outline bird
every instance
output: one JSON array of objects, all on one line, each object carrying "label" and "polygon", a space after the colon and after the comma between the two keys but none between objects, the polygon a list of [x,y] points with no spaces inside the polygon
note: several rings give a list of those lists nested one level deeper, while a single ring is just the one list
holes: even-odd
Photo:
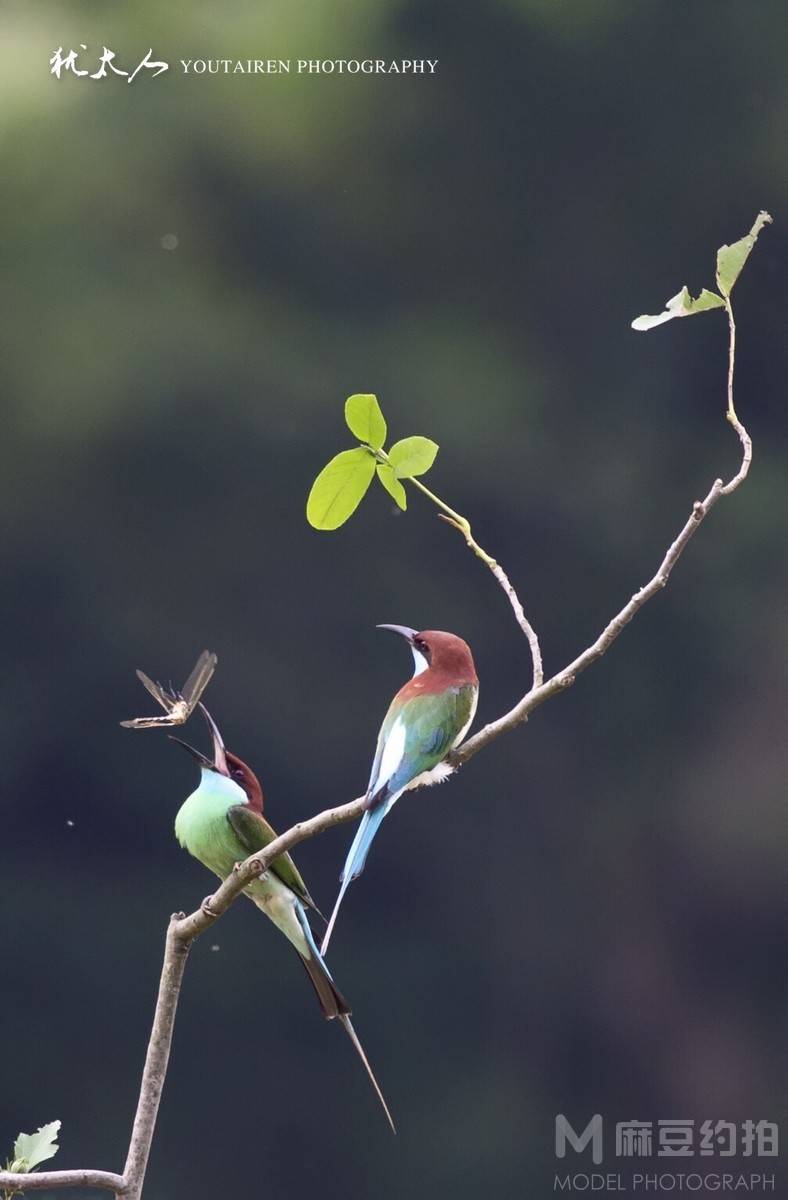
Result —
[{"label": "bird", "polygon": [[361,874],[372,842],[383,820],[403,792],[410,789],[443,781],[452,773],[452,767],[444,759],[461,743],[473,721],[478,703],[479,683],[470,647],[463,639],[449,632],[429,630],[419,632],[404,625],[381,624],[377,628],[397,633],[409,642],[413,655],[415,667],[413,676],[394,696],[381,726],[365,800],[365,811],[347,856],[340,880],[340,889],[322,941],[321,954],[326,953],[342,901],[350,882]]},{"label": "bird", "polygon": [[[209,758],[178,737],[169,734],[196,759],[201,769],[200,785],[185,800],[176,817],[175,832],[180,845],[222,880],[226,879],[238,863],[271,843],[278,836],[263,815],[264,799],[261,785],[253,770],[236,755],[226,748],[216,723],[204,705],[199,703],[213,740],[213,759]],[[337,1018],[352,1042],[362,1062],[392,1130],[397,1132],[388,1106],[350,1019],[351,1009],[336,984],[317,946],[306,915],[306,908],[319,912],[290,854],[284,853],[276,858],[265,872],[244,889],[247,896],[284,934],[295,948],[313,986],[323,1014],[329,1020]]]}]

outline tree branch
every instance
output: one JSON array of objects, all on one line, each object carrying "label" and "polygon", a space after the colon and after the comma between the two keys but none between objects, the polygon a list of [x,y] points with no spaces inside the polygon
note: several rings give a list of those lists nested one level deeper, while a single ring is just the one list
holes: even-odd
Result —
[{"label": "tree branch", "polygon": [[137,1200],[141,1195],[162,1092],[167,1072],[174,1025],[182,981],[191,942],[180,935],[179,926],[184,914],[178,913],[171,917],[166,937],[164,956],[156,1005],[124,1173],[124,1200]]},{"label": "tree branch", "polygon": [[717,479],[705,499],[694,504],[693,511],[678,536],[670,547],[652,579],[635,593],[628,602],[605,627],[597,639],[565,667],[538,688],[533,688],[506,714],[486,726],[451,754],[449,761],[453,766],[460,766],[498,737],[526,721],[531,712],[555,695],[572,686],[577,676],[604,655],[607,650],[646,602],[664,588],[675,565],[700,524],[725,492],[722,481]]},{"label": "tree branch", "polygon": [[[726,485],[717,478],[703,501],[695,501],[692,513],[665,555],[656,573],[648,583],[639,589],[606,626],[595,642],[541,686],[535,684],[509,712],[483,728],[449,756],[449,764],[459,767],[498,737],[526,721],[531,712],[555,695],[572,686],[577,676],[603,655],[646,602],[664,588],[676,563],[701,523],[721,497],[732,494],[747,477],[752,459],[752,443],[749,433],[739,419],[734,406],[733,391],[736,339],[736,329],[730,297],[724,299],[729,324],[729,345],[727,383],[727,418],[737,433],[742,448],[742,459],[738,470]],[[513,608],[518,599],[507,578]]]},{"label": "tree branch", "polygon": [[469,521],[451,508],[416,477],[411,477],[408,481],[435,503],[441,510],[440,517],[461,533],[470,549],[490,570],[507,596],[518,624],[527,638],[531,655],[533,675],[532,680],[532,688],[538,688],[543,683],[543,665],[540,644],[535,629],[526,617],[522,604],[506,573],[497,561],[490,556],[474,539]]},{"label": "tree branch", "polygon": [[722,489],[722,494],[728,495],[737,489],[748,474],[752,459],[752,441],[747,431],[739,420],[735,409],[733,397],[733,385],[735,360],[736,330],[733,312],[730,298],[726,296],[725,305],[729,327],[729,352],[727,386],[727,396],[728,404],[726,416],[738,435],[742,448],[742,461],[738,472]]},{"label": "tree branch", "polygon": [[88,1169],[75,1169],[71,1170],[20,1173],[0,1172],[0,1190],[12,1192],[79,1187],[93,1188],[112,1191],[118,1196],[124,1195],[124,1179],[119,1175],[104,1171]]},{"label": "tree branch", "polygon": [[265,847],[236,866],[235,870],[221,885],[216,892],[205,900],[199,909],[176,922],[176,936],[188,943],[207,930],[231,905],[251,881],[265,872],[274,859],[300,842],[321,833],[335,825],[358,818],[363,814],[365,797],[360,797],[346,804],[324,811],[309,819],[296,824]]}]

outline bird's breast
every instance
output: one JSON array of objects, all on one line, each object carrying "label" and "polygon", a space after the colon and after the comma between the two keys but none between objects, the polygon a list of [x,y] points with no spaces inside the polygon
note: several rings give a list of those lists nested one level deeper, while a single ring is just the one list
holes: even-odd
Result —
[{"label": "bird's breast", "polygon": [[179,843],[191,854],[217,875],[224,879],[232,870],[235,862],[247,857],[227,818],[227,813],[233,802],[233,798],[214,793],[209,789],[201,787],[187,798],[176,816],[175,831]]}]

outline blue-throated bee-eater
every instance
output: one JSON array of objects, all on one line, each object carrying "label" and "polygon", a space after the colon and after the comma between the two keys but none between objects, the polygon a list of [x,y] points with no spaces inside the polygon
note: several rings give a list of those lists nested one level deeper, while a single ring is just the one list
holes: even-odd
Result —
[{"label": "blue-throated bee-eater", "polygon": [[[186,799],[176,816],[175,829],[177,839],[184,848],[221,879],[228,878],[236,864],[270,844],[278,836],[263,815],[264,800],[261,785],[251,768],[225,747],[217,726],[204,706],[199,704],[212,732],[213,760],[174,736],[195,758],[202,769],[199,787]],[[267,870],[245,888],[245,894],[284,934],[295,948],[314,988],[324,1016],[328,1019],[339,1018],[360,1057],[393,1131],[394,1125],[388,1107],[350,1020],[350,1008],[334,981],[315,942],[304,907],[318,911],[290,854],[284,853],[276,858]]]},{"label": "blue-throated bee-eater", "polygon": [[379,625],[384,629],[400,634],[411,644],[415,666],[413,676],[394,697],[381,727],[366,796],[365,811],[345,861],[339,893],[320,950],[325,954],[344,895],[350,882],[363,871],[370,846],[383,820],[402,793],[409,789],[442,781],[451,774],[452,768],[443,760],[462,742],[473,720],[477,706],[479,685],[471,651],[466,642],[451,633],[439,631],[417,631],[400,625]]}]

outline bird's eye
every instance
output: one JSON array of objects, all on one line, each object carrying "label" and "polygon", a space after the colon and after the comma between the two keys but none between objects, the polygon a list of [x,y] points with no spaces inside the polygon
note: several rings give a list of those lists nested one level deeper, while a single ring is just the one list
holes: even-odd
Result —
[{"label": "bird's eye", "polygon": [[241,769],[236,768],[232,772],[232,774],[235,779],[242,780],[244,776]]}]

